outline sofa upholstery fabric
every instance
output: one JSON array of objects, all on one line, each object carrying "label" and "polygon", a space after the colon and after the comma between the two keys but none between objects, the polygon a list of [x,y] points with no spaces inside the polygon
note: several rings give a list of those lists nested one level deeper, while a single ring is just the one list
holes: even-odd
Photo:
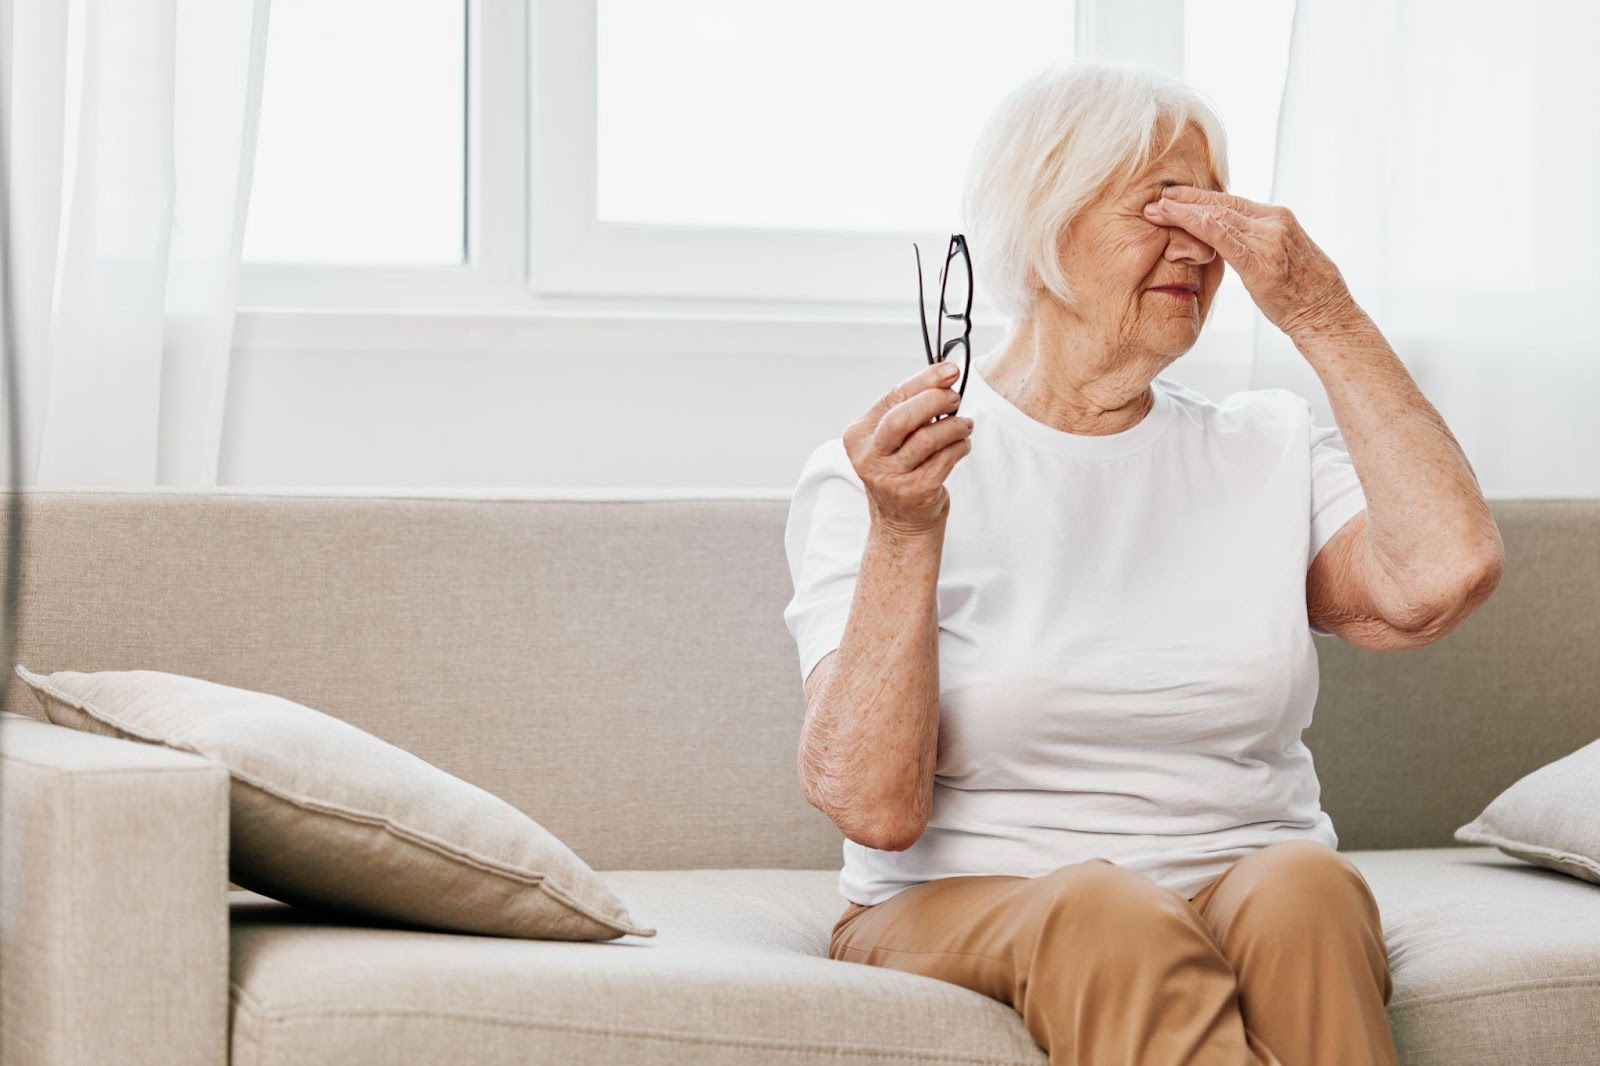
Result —
[{"label": "sofa upholstery fabric", "polygon": [[1454,838],[1463,843],[1495,846],[1510,855],[1600,884],[1600,739],[1521,778],[1493,800],[1477,818],[1457,830]]},{"label": "sofa upholstery fabric", "polygon": [[[352,1066],[459,1058],[482,1066],[622,1062],[645,1065],[772,1062],[1045,1063],[1016,1012],[975,992],[921,976],[827,958],[828,933],[842,908],[831,871],[697,870],[601,872],[661,933],[653,940],[600,944],[518,942],[322,923],[260,897],[234,894],[234,1066],[309,1066],[336,1061]],[[1388,1011],[1407,1066],[1540,1066],[1593,1063],[1599,1034],[1600,893],[1588,884],[1479,847],[1350,853],[1379,900],[1396,988]]]},{"label": "sofa upholstery fabric", "polygon": [[[16,657],[38,671],[157,669],[283,696],[366,730],[524,809],[569,845],[657,936],[590,942],[516,940],[334,920],[240,893],[231,907],[232,956],[215,950],[227,933],[225,772],[180,790],[177,765],[146,776],[141,755],[158,749],[52,726],[18,679],[4,671],[5,709],[27,716],[32,747],[5,746],[5,861],[0,864],[0,1033],[7,1066],[88,1066],[106,1061],[224,1066],[226,1034],[237,1064],[392,1061],[401,1046],[411,1061],[566,1063],[1043,1063],[1010,1008],[929,979],[824,958],[828,935],[839,913],[840,831],[800,796],[793,762],[805,705],[781,608],[791,592],[781,541],[787,493],[628,497],[39,489],[21,491],[28,563]],[[1396,983],[1389,1011],[1405,1065],[1592,1066],[1600,1060],[1598,885],[1451,838],[1514,782],[1600,736],[1600,499],[1491,501],[1507,550],[1507,571],[1492,600],[1443,641],[1418,651],[1378,656],[1317,636],[1322,688],[1305,742],[1315,757],[1324,808],[1379,900]],[[151,1003],[131,992],[184,959],[186,991],[216,989],[218,1000]],[[127,816],[182,793],[188,804],[174,821]],[[105,994],[141,1009],[89,1010]],[[14,769],[47,749],[50,771]],[[15,972],[47,974],[45,983],[14,984]]]},{"label": "sofa upholstery fabric", "polygon": [[280,697],[153,670],[82,672],[66,670],[43,676],[16,666],[55,724],[164,746],[202,756],[230,771],[230,869],[233,882],[288,902],[403,920],[426,926],[494,935],[588,941],[656,932],[631,921],[626,909],[578,856],[530,817],[496,797],[346,723]]},{"label": "sofa upholstery fabric", "polygon": [[226,1060],[230,1021],[228,989],[223,979],[229,959],[228,877],[228,774],[223,767],[192,754],[67,729],[12,713],[0,716],[0,977],[0,1063],[9,1066],[221,1066]]}]

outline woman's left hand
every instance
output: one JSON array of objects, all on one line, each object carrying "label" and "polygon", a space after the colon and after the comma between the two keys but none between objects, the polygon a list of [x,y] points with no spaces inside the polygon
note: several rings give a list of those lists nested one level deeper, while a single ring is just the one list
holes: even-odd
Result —
[{"label": "woman's left hand", "polygon": [[1334,323],[1356,307],[1338,268],[1304,231],[1290,209],[1186,185],[1166,186],[1160,198],[1145,206],[1145,217],[1156,224],[1178,226],[1215,249],[1236,272],[1262,313],[1288,335],[1302,328]]}]

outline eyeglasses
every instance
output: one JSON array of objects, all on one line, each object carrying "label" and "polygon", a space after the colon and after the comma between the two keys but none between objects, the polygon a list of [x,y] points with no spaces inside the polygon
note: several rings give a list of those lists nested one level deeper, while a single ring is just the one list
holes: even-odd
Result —
[{"label": "eyeglasses", "polygon": [[[971,360],[970,340],[973,279],[970,257],[964,235],[956,234],[951,236],[944,264],[940,272],[940,296],[934,341],[930,341],[927,321],[920,249],[913,243],[918,275],[919,320],[926,354],[930,365],[945,360],[959,347],[962,359],[957,388],[958,395],[963,397]],[[943,336],[946,318],[960,324],[960,333],[946,341]],[[949,416],[940,414],[935,420]]]}]

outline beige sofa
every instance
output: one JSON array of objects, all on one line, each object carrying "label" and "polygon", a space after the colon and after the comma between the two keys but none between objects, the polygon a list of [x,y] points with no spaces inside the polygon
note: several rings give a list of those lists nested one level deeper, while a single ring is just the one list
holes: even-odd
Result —
[{"label": "beige sofa", "polygon": [[[799,796],[794,758],[803,705],[796,653],[780,616],[790,590],[781,541],[787,499],[775,494],[624,499],[217,492],[29,490],[23,494],[28,564],[17,659],[35,671],[152,668],[275,693],[339,716],[507,799],[556,833],[597,870],[655,937],[584,943],[530,941],[337,923],[228,887],[226,773],[200,757],[51,726],[8,668],[4,700],[0,902],[0,1061],[6,1066],[459,1064],[1044,1063],[1013,1010],[951,984],[825,957],[836,916],[841,834]],[[1494,599],[1449,639],[1419,652],[1376,656],[1319,636],[1323,685],[1309,744],[1341,842],[1380,900],[1396,985],[1389,1013],[1407,1066],[1600,1064],[1600,887],[1453,840],[1451,833],[1518,777],[1600,736],[1600,500],[1495,502],[1510,561]]]}]

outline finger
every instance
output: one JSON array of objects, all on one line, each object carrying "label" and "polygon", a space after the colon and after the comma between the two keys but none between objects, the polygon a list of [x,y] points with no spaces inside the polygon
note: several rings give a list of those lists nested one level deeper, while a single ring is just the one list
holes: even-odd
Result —
[{"label": "finger", "polygon": [[917,468],[917,473],[928,477],[937,484],[943,484],[954,465],[963,457],[971,451],[972,445],[970,435],[964,435],[953,442],[940,449]]},{"label": "finger", "polygon": [[954,383],[959,375],[949,374],[949,370],[960,370],[956,365],[947,361],[940,361],[929,365],[900,382],[880,397],[864,415],[863,419],[876,427],[889,410],[913,396],[928,389]]},{"label": "finger", "polygon": [[1230,208],[1242,214],[1254,217],[1267,217],[1274,207],[1241,196],[1187,185],[1174,185],[1163,188],[1160,199]]},{"label": "finger", "polygon": [[1253,251],[1249,235],[1257,221],[1222,205],[1200,205],[1177,201],[1157,200],[1146,206],[1145,217],[1158,224],[1176,225],[1215,248],[1227,261],[1236,263],[1249,257]]},{"label": "finger", "polygon": [[881,455],[892,455],[901,449],[907,438],[921,427],[927,425],[938,415],[957,408],[960,398],[957,392],[950,388],[931,388],[916,393],[892,407],[880,420],[873,436],[873,446]]},{"label": "finger", "polygon": [[967,417],[952,417],[923,425],[910,434],[895,455],[895,460],[906,472],[914,471],[931,456],[951,444],[970,435],[972,424]]}]

